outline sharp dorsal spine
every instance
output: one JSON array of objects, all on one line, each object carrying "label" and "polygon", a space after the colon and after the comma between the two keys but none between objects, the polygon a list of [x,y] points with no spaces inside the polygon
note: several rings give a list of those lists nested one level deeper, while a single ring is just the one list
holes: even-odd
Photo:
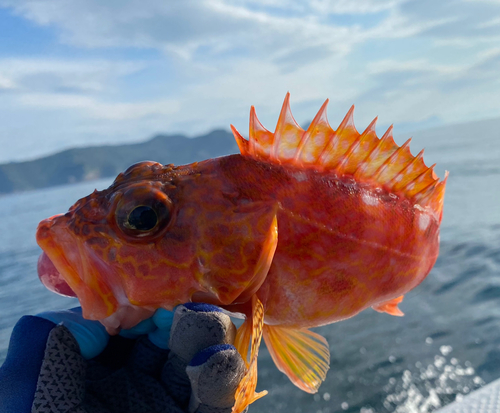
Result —
[{"label": "sharp dorsal spine", "polygon": [[249,140],[247,140],[231,125],[232,130],[242,155],[266,162],[315,169],[319,171],[335,173],[339,176],[350,176],[359,181],[373,182],[386,190],[411,199],[422,207],[429,207],[441,218],[445,188],[448,174],[441,181],[434,173],[433,166],[427,167],[423,160],[423,150],[416,156],[412,155],[409,148],[411,138],[400,147],[393,141],[392,124],[382,138],[378,138],[375,131],[376,117],[361,135],[355,128],[353,117],[354,105],[350,109],[336,131],[330,127],[326,114],[328,100],[323,104],[307,130],[302,129],[294,119],[290,109],[290,94],[287,93],[280,113],[275,132],[270,132],[259,122],[253,105],[250,112],[250,123]]}]

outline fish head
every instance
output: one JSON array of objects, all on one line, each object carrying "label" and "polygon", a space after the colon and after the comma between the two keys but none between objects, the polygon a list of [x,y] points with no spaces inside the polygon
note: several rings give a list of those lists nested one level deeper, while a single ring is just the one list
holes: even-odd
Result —
[{"label": "fish head", "polygon": [[109,328],[129,328],[148,317],[159,307],[171,309],[176,305],[191,301],[201,301],[221,305],[248,300],[261,285],[268,271],[277,242],[275,207],[255,204],[236,207],[233,200],[220,195],[225,190],[223,181],[214,179],[214,175],[194,173],[193,166],[181,167],[164,166],[153,162],[140,162],[120,175],[107,190],[97,191],[75,203],[66,214],[57,215],[42,221],[37,229],[37,242],[44,252],[39,261],[39,276],[44,284],[53,291],[79,298],[85,318],[99,320]]},{"label": "fish head", "polygon": [[39,275],[43,283],[53,291],[78,297],[82,306],[84,318],[104,321],[111,316],[108,324],[128,328],[149,315],[166,301],[171,309],[176,304],[188,301],[193,288],[188,277],[193,260],[189,228],[180,228],[175,225],[176,205],[172,202],[176,189],[171,183],[174,168],[153,162],[140,162],[119,175],[113,184],[106,190],[97,191],[75,203],[66,214],[57,215],[41,221],[36,233],[37,242],[44,252],[39,261]]}]

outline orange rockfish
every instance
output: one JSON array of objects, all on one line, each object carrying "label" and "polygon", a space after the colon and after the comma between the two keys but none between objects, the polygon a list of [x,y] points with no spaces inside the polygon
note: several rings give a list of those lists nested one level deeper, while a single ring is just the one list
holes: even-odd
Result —
[{"label": "orange rockfish", "polygon": [[79,297],[85,318],[99,320],[112,332],[127,328],[148,317],[159,307],[171,310],[176,305],[191,301],[208,302],[245,315],[246,320],[238,331],[235,345],[247,362],[248,373],[240,384],[234,411],[240,411],[263,393],[255,395],[257,350],[262,336],[275,363],[299,388],[314,394],[325,377],[329,363],[329,350],[325,339],[307,329],[352,317],[368,307],[394,315],[403,315],[397,306],[404,294],[419,284],[429,273],[437,258],[446,178],[441,182],[422,160],[423,150],[415,158],[409,151],[409,141],[398,148],[392,137],[392,127],[379,139],[375,132],[375,119],[361,135],[354,127],[351,109],[336,131],[330,128],[326,116],[327,100],[305,132],[291,115],[287,93],[274,134],[264,128],[251,107],[249,141],[232,128],[241,153],[183,166],[163,165],[153,162],[138,163],[119,175],[110,187],[80,200],[66,213],[41,221],[36,240],[44,252],[39,263],[39,275],[48,288]]}]

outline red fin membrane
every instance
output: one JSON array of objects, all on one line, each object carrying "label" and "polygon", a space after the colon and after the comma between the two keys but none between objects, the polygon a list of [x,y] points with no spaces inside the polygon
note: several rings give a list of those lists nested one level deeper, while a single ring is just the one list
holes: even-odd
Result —
[{"label": "red fin membrane", "polygon": [[280,164],[286,164],[344,175],[352,176],[359,181],[373,182],[390,192],[402,195],[423,207],[429,207],[440,218],[442,214],[443,201],[447,174],[441,182],[435,174],[432,167],[428,168],[423,161],[421,152],[415,157],[410,153],[408,141],[400,147],[394,141],[392,134],[392,125],[380,139],[376,136],[375,128],[376,118],[361,135],[354,126],[353,115],[354,105],[349,111],[337,130],[331,129],[326,116],[327,99],[306,131],[299,126],[292,115],[289,102],[291,94],[287,93],[274,134],[267,130],[257,118],[254,107],[251,107],[249,141],[245,140],[231,124],[232,130],[242,155],[263,161]]},{"label": "red fin membrane", "polygon": [[404,296],[401,296],[385,302],[383,302],[373,306],[372,307],[375,311],[383,313],[384,312],[394,316],[404,316],[404,313],[398,308],[398,304],[403,300]]},{"label": "red fin membrane", "polygon": [[[239,384],[235,394],[235,405],[233,406],[232,413],[240,413],[244,411],[247,406],[267,394],[267,390],[257,393],[255,391],[257,383],[257,364],[258,352],[262,336],[264,321],[264,312],[263,305],[255,294],[252,298],[252,317],[250,321],[249,317],[238,330],[235,341],[235,345],[247,365],[248,371]],[[250,335],[252,340],[250,351],[250,359],[247,358]]]}]

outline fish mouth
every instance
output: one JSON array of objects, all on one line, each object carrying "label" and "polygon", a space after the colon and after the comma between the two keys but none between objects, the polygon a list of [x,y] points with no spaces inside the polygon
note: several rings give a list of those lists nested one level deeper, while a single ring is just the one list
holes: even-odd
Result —
[{"label": "fish mouth", "polygon": [[38,261],[38,275],[41,281],[49,290],[61,295],[79,298],[84,318],[94,320],[99,320],[106,328],[110,334],[116,334],[123,328],[131,328],[141,321],[151,316],[155,309],[133,306],[126,296],[118,275],[96,255],[94,251],[86,245],[85,240],[81,240],[70,230],[68,224],[71,217],[67,214],[54,216],[40,222],[36,235],[37,242],[43,251]]},{"label": "fish mouth", "polygon": [[54,265],[53,263],[45,252],[42,252],[38,260],[37,266],[37,270],[39,278],[43,285],[49,290],[60,295],[68,297],[77,297],[77,296]]},{"label": "fish mouth", "polygon": [[93,284],[99,284],[94,274],[87,272],[92,267],[85,265],[86,257],[81,252],[80,243],[76,236],[69,230],[70,214],[57,215],[41,221],[37,229],[36,238],[38,244],[44,252],[39,259],[38,274],[44,285],[48,284],[49,290],[56,290],[55,285],[62,285],[66,290],[65,283],[80,301],[85,318],[97,320],[102,319],[112,314],[115,309],[112,302],[93,288],[89,286]]}]

